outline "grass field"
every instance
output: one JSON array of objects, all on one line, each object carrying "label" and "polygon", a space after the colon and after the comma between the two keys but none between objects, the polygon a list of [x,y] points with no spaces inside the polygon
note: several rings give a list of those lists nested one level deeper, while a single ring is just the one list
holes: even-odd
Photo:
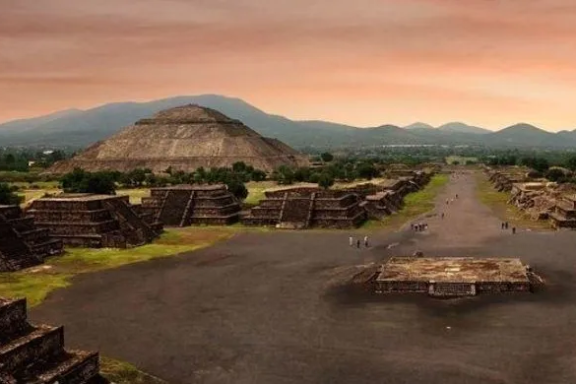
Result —
[{"label": "grass field", "polygon": [[473,163],[477,163],[478,159],[475,157],[452,156],[451,156],[450,156],[445,159],[446,163],[450,165],[457,164],[462,165],[466,165],[467,162]]},{"label": "grass field", "polygon": [[101,356],[100,360],[101,372],[103,376],[107,378],[110,382],[118,384],[168,384],[162,380],[149,375],[137,369],[137,368],[130,364],[105,357]]},{"label": "grass field", "polygon": [[363,225],[359,230],[372,230],[398,228],[413,219],[434,209],[435,203],[435,199],[447,183],[449,179],[448,175],[442,174],[436,174],[431,180],[422,190],[407,195],[404,199],[404,205],[402,209],[396,213],[383,219],[382,221],[370,220]]},{"label": "grass field", "polygon": [[534,229],[551,229],[550,224],[546,221],[537,221],[533,220],[525,213],[513,205],[507,203],[510,198],[510,194],[505,192],[498,192],[483,173],[477,173],[477,195],[479,200],[484,204],[491,208],[495,215],[503,221],[507,221],[513,226]]},{"label": "grass field", "polygon": [[92,272],[117,267],[128,264],[150,260],[156,258],[165,257],[191,251],[208,246],[218,241],[228,238],[234,234],[239,229],[223,227],[191,227],[182,229],[169,229],[158,239],[154,243],[131,249],[101,249],[69,248],[64,255],[50,258],[41,266],[24,271],[8,273],[0,273],[0,296],[9,298],[18,297],[26,297],[30,306],[32,307],[41,303],[51,291],[69,286],[71,282],[71,278],[78,274]]}]

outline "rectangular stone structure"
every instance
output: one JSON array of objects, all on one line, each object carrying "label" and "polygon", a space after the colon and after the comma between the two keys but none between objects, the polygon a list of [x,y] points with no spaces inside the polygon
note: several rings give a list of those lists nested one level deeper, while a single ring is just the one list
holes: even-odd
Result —
[{"label": "rectangular stone structure", "polygon": [[142,211],[151,215],[167,226],[173,226],[182,227],[194,224],[207,225],[227,225],[238,221],[241,208],[240,203],[224,184],[210,185],[191,184],[151,189],[151,196],[142,198]]},{"label": "rectangular stone structure", "polygon": [[470,296],[486,292],[527,292],[532,289],[526,268],[519,259],[509,258],[473,258],[469,257],[449,258],[392,257],[382,268],[375,280],[375,293],[426,293],[432,296],[447,297]]},{"label": "rectangular stone structure", "polygon": [[121,196],[86,194],[63,194],[55,197],[42,198],[33,202],[27,212],[32,216],[37,227],[49,230],[51,236],[62,241],[65,245],[100,248],[105,247],[124,248],[142,245],[150,242],[162,232],[162,224],[153,221],[149,216],[142,214],[138,208],[130,204],[128,196]]}]

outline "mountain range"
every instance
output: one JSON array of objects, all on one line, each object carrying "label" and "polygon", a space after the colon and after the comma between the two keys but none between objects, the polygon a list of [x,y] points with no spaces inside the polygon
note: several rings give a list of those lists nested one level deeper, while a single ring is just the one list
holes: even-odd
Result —
[{"label": "mountain range", "polygon": [[473,145],[498,147],[547,148],[567,148],[576,147],[576,130],[552,133],[528,124],[520,123],[495,132],[458,122],[454,122],[435,127],[425,123],[415,123],[405,127],[390,125],[382,125],[377,127],[363,128],[323,121],[298,121],[267,113],[239,99],[216,95],[201,95],[197,96],[181,96],[141,103],[131,102],[109,104],[86,110],[71,109],[34,118],[18,120],[0,124],[0,146],[83,147],[104,139],[121,129],[142,118],[148,117],[162,110],[187,104],[196,104],[218,110],[232,118],[240,120],[264,136],[276,138],[296,148],[313,147],[319,148],[342,147],[373,147],[385,145]]}]

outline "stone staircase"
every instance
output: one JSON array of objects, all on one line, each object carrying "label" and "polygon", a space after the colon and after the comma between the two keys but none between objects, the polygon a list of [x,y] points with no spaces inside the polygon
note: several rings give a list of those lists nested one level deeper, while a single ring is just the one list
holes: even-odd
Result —
[{"label": "stone staircase", "polygon": [[113,217],[120,223],[120,227],[124,229],[124,235],[127,237],[128,243],[134,246],[142,245],[150,242],[159,235],[129,206],[129,203],[119,199],[104,200],[103,205],[109,209]]},{"label": "stone staircase", "polygon": [[15,271],[41,264],[42,263],[42,259],[36,256],[18,233],[10,224],[2,214],[0,214],[0,272]]},{"label": "stone staircase", "polygon": [[64,328],[44,325],[31,325],[27,320],[26,299],[10,300],[0,298],[0,383],[5,384],[68,384],[107,383],[99,374],[99,353],[67,350],[64,347]]}]

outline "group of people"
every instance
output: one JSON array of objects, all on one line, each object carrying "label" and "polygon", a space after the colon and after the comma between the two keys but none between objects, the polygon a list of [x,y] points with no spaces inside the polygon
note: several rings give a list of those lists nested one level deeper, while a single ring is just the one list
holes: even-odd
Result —
[{"label": "group of people", "polygon": [[[357,248],[360,248],[361,246],[361,238],[355,239],[351,235],[349,238],[349,244],[352,248],[355,244]],[[369,246],[369,240],[368,236],[364,236],[363,240],[364,246],[364,247],[368,248]]]},{"label": "group of people", "polygon": [[[502,222],[501,225],[501,229],[504,230],[508,230],[509,228],[509,223],[507,222]],[[516,227],[512,227],[512,234],[516,234]]]},{"label": "group of people", "polygon": [[413,222],[411,225],[411,229],[414,231],[419,232],[424,231],[428,229],[428,224],[426,223],[419,223],[415,224]]}]

